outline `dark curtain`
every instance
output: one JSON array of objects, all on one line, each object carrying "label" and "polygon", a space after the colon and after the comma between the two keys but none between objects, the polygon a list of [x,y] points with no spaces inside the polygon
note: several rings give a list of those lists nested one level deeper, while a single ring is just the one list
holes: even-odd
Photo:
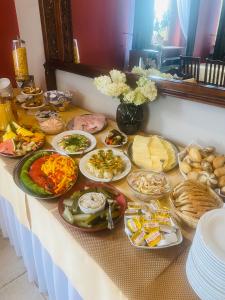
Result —
[{"label": "dark curtain", "polygon": [[223,1],[220,18],[218,30],[216,40],[214,52],[213,57],[214,59],[225,60],[225,1],[223,0]]},{"label": "dark curtain", "polygon": [[151,44],[153,30],[154,14],[154,0],[135,0],[135,6],[134,21],[133,38],[132,45],[132,49],[138,50],[139,49],[146,49],[150,48]]},{"label": "dark curtain", "polygon": [[193,55],[194,47],[195,43],[196,31],[198,22],[199,10],[200,0],[190,0],[191,2],[190,11],[189,22],[188,31],[187,42],[186,55],[191,56]]}]

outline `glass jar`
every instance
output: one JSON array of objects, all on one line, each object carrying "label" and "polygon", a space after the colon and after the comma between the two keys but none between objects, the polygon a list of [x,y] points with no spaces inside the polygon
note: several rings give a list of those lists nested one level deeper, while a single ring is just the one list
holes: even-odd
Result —
[{"label": "glass jar", "polygon": [[29,72],[28,70],[27,55],[25,44],[25,42],[19,38],[17,40],[13,40],[12,42],[13,52],[13,58],[15,74],[16,78],[23,78],[27,76],[28,76]]},{"label": "glass jar", "polygon": [[13,98],[11,94],[6,92],[7,93],[0,93],[0,131],[5,131],[8,124],[11,122],[16,120],[13,109]]}]

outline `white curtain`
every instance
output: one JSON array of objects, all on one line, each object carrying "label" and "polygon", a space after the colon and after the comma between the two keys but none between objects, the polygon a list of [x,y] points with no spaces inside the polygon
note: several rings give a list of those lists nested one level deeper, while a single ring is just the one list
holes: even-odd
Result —
[{"label": "white curtain", "polygon": [[185,38],[186,41],[187,39],[188,32],[189,18],[190,12],[191,0],[177,0],[177,6],[179,19],[182,31]]}]

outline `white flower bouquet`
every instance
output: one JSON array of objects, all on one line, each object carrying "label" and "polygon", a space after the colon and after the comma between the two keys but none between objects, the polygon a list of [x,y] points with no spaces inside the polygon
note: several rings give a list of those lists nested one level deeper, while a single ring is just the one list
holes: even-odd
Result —
[{"label": "white flower bouquet", "polygon": [[118,97],[122,103],[128,103],[136,105],[140,105],[149,101],[154,101],[157,96],[157,89],[154,82],[148,79],[144,76],[140,77],[136,84],[137,84],[136,88],[132,89],[126,82],[126,76],[123,72],[116,70],[112,70],[109,72],[109,76],[105,76],[107,75],[97,77],[94,79],[94,83],[98,90],[102,92],[103,94],[114,97]]}]

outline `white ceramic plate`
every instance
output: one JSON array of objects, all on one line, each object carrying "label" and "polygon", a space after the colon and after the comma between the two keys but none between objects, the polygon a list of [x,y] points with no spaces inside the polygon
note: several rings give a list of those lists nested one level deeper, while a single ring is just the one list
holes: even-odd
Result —
[{"label": "white ceramic plate", "polygon": [[26,106],[26,102],[22,104],[21,107],[27,110],[38,110],[46,105],[45,104],[44,102],[43,104],[39,106],[31,107]]},{"label": "white ceramic plate", "polygon": [[[72,130],[68,131],[65,131],[55,136],[52,141],[52,145],[58,152],[69,155],[77,155],[81,154],[86,153],[94,149],[96,145],[96,140],[94,136],[84,131],[78,130]],[[87,138],[90,142],[90,145],[85,150],[81,151],[72,152],[65,150],[60,146],[58,144],[64,137],[69,135],[73,135],[76,134],[82,135]]]},{"label": "white ceramic plate", "polygon": [[190,251],[187,262],[186,267],[186,272],[189,282],[194,290],[198,294],[200,298],[205,300],[218,299],[225,299],[225,291],[223,287],[221,288],[216,287],[211,281],[211,277],[213,273],[208,278],[205,278],[204,273],[201,269],[199,269],[200,265],[196,266],[196,263],[194,259],[193,253]]},{"label": "white ceramic plate", "polygon": [[41,92],[35,94],[29,93],[24,93],[23,91],[20,93],[26,96],[39,96],[43,94],[43,90],[39,91]]},{"label": "white ceramic plate", "polygon": [[115,149],[111,149],[115,155],[117,155],[121,157],[125,165],[125,167],[124,171],[119,174],[115,176],[111,179],[99,178],[90,173],[88,169],[86,168],[87,162],[89,159],[93,154],[97,154],[99,150],[103,150],[107,151],[110,149],[106,148],[101,148],[103,149],[99,149],[92,151],[84,156],[85,157],[81,158],[79,165],[80,170],[83,175],[89,179],[99,182],[105,182],[116,181],[121,179],[125,177],[130,172],[131,168],[131,163],[128,157],[121,151]]},{"label": "white ceramic plate", "polygon": [[106,134],[103,135],[102,140],[102,141],[106,147],[111,148],[116,148],[124,146],[128,141],[128,139],[127,135],[126,135],[120,131],[118,130],[119,133],[124,136],[125,140],[122,144],[118,145],[108,145],[105,141],[111,131],[110,129]]},{"label": "white ceramic plate", "polygon": [[206,247],[212,251],[212,255],[223,264],[225,264],[225,241],[224,237],[225,221],[225,209],[223,208],[221,209],[215,209],[205,214],[200,220],[200,224],[199,224],[203,240],[206,245]]}]

